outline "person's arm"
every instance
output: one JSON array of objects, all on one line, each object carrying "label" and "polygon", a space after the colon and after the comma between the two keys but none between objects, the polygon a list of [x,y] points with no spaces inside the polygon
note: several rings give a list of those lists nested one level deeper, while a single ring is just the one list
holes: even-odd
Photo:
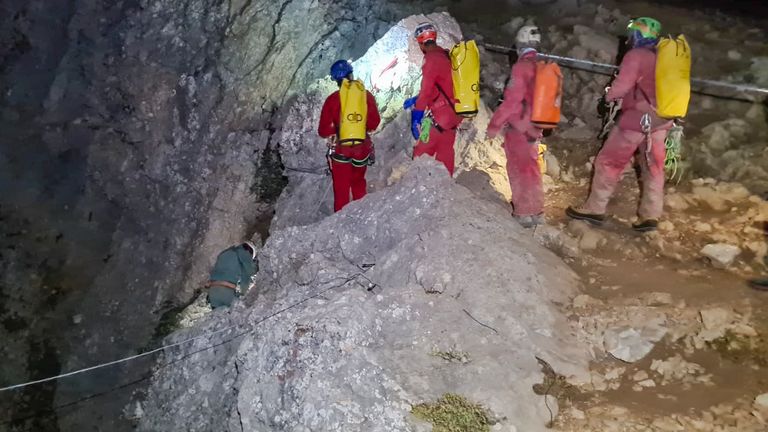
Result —
[{"label": "person's arm", "polygon": [[515,120],[521,116],[523,109],[523,101],[525,96],[526,82],[521,63],[516,63],[512,68],[510,79],[504,93],[504,100],[494,113],[489,123],[487,131],[488,136],[494,138],[506,124]]},{"label": "person's arm", "polygon": [[323,105],[318,126],[318,133],[320,137],[327,138],[336,134],[336,126],[334,123],[334,108],[337,113],[341,107],[336,107],[336,105],[333,101],[335,95],[331,95],[326,100]]},{"label": "person's arm", "polygon": [[637,52],[630,51],[625,56],[620,66],[618,75],[609,89],[606,95],[606,100],[611,101],[623,98],[634,88],[638,81],[639,77],[640,58]]},{"label": "person's arm", "polygon": [[437,72],[431,62],[427,60],[422,67],[422,79],[419,94],[414,106],[414,109],[418,111],[425,111],[431,103],[438,97],[439,93],[436,82]]},{"label": "person's arm", "polygon": [[375,98],[371,93],[367,91],[367,118],[366,127],[367,131],[371,132],[376,130],[380,124],[381,120],[377,104]]}]

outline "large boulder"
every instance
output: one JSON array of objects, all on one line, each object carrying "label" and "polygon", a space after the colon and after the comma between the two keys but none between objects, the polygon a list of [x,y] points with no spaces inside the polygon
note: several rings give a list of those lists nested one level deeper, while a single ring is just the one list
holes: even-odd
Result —
[{"label": "large boulder", "polygon": [[[274,231],[259,256],[258,288],[233,310],[215,313],[206,321],[172,336],[169,343],[193,336],[203,336],[162,360],[174,365],[157,370],[146,401],[132,409],[143,414],[139,431],[263,430],[278,431],[414,431],[408,415],[412,404],[433,400],[447,392],[458,393],[487,407],[505,429],[543,432],[550,417],[542,399],[530,387],[542,379],[536,356],[548,361],[560,373],[585,378],[589,347],[573,343],[571,328],[555,304],[574,294],[575,276],[555,255],[541,247],[500,207],[481,199],[453,181],[439,163],[423,158],[414,161],[399,181],[354,203],[318,223]],[[462,353],[463,362],[449,363],[439,357],[442,352]],[[194,352],[190,360],[175,361]],[[206,337],[205,332],[222,330]]]}]

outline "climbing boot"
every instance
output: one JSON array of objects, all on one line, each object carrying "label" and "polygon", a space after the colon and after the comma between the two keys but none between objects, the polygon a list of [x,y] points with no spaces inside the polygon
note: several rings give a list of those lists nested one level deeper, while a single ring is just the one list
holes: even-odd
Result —
[{"label": "climbing boot", "polygon": [[536,225],[535,224],[531,216],[514,216],[514,217],[520,225],[524,228],[531,228]]},{"label": "climbing boot", "polygon": [[633,230],[640,232],[646,232],[655,231],[658,227],[658,221],[654,219],[647,219],[640,222],[632,225]]},{"label": "climbing boot", "polygon": [[768,291],[768,278],[765,278],[761,279],[755,279],[749,280],[749,286],[753,289],[760,291]]},{"label": "climbing boot", "polygon": [[596,226],[601,226],[605,219],[605,215],[593,214],[586,213],[580,212],[573,208],[569,206],[565,211],[566,215],[573,219],[582,220]]},{"label": "climbing boot", "polygon": [[523,216],[513,215],[520,225],[525,228],[532,228],[536,226],[544,223],[544,216],[540,214],[538,215],[533,215]]}]

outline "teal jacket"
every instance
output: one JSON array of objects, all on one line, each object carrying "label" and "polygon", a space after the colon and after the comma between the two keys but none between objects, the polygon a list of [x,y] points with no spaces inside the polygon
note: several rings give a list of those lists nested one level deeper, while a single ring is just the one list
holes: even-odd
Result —
[{"label": "teal jacket", "polygon": [[251,258],[251,253],[245,249],[242,245],[239,245],[228,248],[220,253],[210,274],[209,281],[226,281],[239,286],[241,290],[247,289],[251,278],[258,270],[258,266]]}]

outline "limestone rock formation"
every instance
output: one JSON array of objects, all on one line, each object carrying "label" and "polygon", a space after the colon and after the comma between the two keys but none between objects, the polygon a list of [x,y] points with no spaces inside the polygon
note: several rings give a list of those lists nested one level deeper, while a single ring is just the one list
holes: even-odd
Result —
[{"label": "limestone rock formation", "polygon": [[[24,286],[29,298],[13,295],[2,316],[27,323],[2,338],[39,347],[23,361],[27,346],[12,347],[20,362],[3,382],[14,382],[32,375],[49,374],[131,354],[151,342],[163,314],[192,299],[218,251],[264,228],[284,184],[276,148],[277,107],[326,71],[335,58],[357,56],[388,28],[393,10],[387,2],[362,1],[312,2],[307,0],[267,1],[176,0],[130,1],[77,0],[55,3],[36,0],[4,5],[0,26],[0,122],[0,178],[3,210],[12,209],[26,232],[39,233],[46,245],[31,244],[27,265],[16,265],[3,290]],[[46,402],[56,390],[55,404],[66,404],[84,396],[112,389],[122,383],[114,377],[132,378],[130,371],[111,372],[100,376],[67,381],[44,390]],[[115,431],[118,414],[100,405],[111,398],[96,398],[78,409],[51,418],[66,430],[96,417],[88,413],[89,406],[103,417],[100,427]],[[28,273],[51,275],[44,280],[30,280]],[[71,316],[79,315],[78,325],[72,325]],[[127,391],[111,393],[116,399]]]},{"label": "limestone rock formation", "polygon": [[[412,404],[436,399],[446,392],[457,392],[486,406],[500,424],[526,431],[544,431],[549,416],[541,398],[530,389],[541,377],[534,355],[547,360],[560,374],[586,376],[587,347],[570,343],[571,329],[553,302],[562,302],[575,293],[573,274],[550,252],[543,249],[499,207],[480,198],[450,179],[442,166],[430,159],[417,159],[399,181],[317,223],[274,231],[259,256],[258,289],[233,311],[213,314],[207,321],[173,336],[172,341],[237,324],[243,326],[200,340],[160,361],[173,363],[156,371],[147,400],[143,404],[140,430],[190,431],[205,430],[338,431],[413,431],[407,416]],[[469,354],[469,363],[448,363],[432,353],[456,348]],[[227,344],[195,354],[184,361],[171,362],[211,344],[228,340]]]}]

